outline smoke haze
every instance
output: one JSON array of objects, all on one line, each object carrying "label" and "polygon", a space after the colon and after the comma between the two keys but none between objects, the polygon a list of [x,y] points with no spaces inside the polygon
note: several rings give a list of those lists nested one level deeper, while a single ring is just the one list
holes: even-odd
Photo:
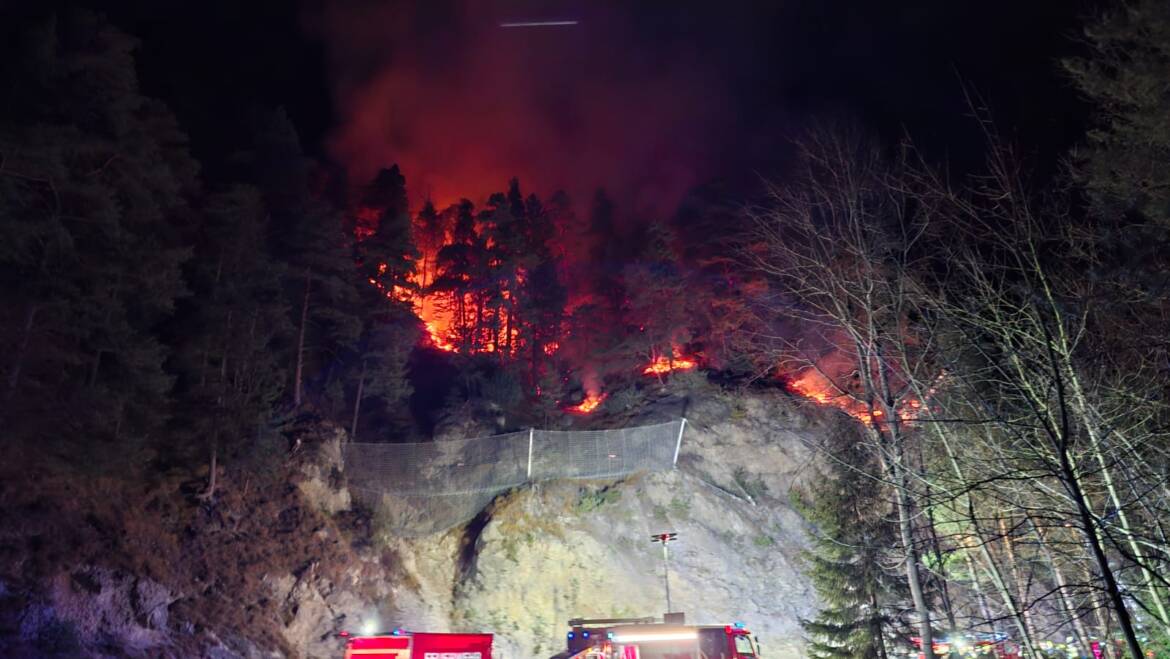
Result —
[{"label": "smoke haze", "polygon": [[[670,14],[642,15],[609,2],[499,2],[472,0],[414,7],[407,3],[340,2],[321,8],[315,19],[328,50],[338,124],[329,141],[329,149],[356,181],[367,180],[379,167],[400,164],[415,204],[428,197],[443,206],[465,196],[477,202],[490,192],[504,189],[508,177],[518,176],[525,190],[544,195],[563,188],[580,204],[604,186],[628,212],[669,212],[686,189],[701,179],[729,129],[725,90],[710,53],[670,22]],[[503,29],[503,20],[579,20],[578,26]]]}]

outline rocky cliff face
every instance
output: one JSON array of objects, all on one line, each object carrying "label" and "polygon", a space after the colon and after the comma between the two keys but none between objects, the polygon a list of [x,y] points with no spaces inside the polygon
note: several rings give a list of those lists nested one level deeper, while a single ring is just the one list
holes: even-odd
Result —
[{"label": "rocky cliff face", "polygon": [[801,657],[799,618],[811,616],[815,601],[810,586],[800,572],[798,556],[806,545],[803,523],[788,504],[788,491],[814,468],[803,438],[812,432],[780,398],[706,399],[688,411],[689,422],[677,471],[636,476],[617,482],[560,482],[539,484],[501,497],[472,524],[441,536],[407,540],[383,539],[407,559],[404,567],[417,584],[419,608],[403,607],[404,626],[467,631],[488,630],[496,633],[499,656],[511,659],[551,656],[562,649],[569,617],[660,616],[666,607],[661,548],[649,540],[652,533],[675,530],[680,540],[670,547],[672,608],[696,623],[743,622],[762,639],[767,657]]},{"label": "rocky cliff face", "polygon": [[548,657],[563,649],[568,618],[661,615],[665,608],[661,547],[650,542],[652,532],[676,531],[680,540],[671,546],[670,583],[673,608],[697,623],[743,622],[761,639],[766,657],[801,657],[798,618],[810,616],[816,601],[800,571],[798,555],[806,545],[803,524],[788,504],[788,491],[814,470],[803,440],[817,431],[793,414],[784,396],[733,399],[720,394],[692,404],[678,469],[610,482],[547,482],[502,495],[468,525],[429,537],[399,538],[377,529],[366,514],[352,510],[340,459],[341,432],[320,426],[300,433],[285,474],[263,482],[224,473],[218,498],[197,502],[179,483],[163,482],[141,492],[116,484],[49,487],[34,495],[10,482],[0,498],[0,637],[16,656],[47,656],[56,651],[72,656],[338,657],[338,631],[396,627],[433,631],[491,631],[497,635],[497,657],[513,659]]}]

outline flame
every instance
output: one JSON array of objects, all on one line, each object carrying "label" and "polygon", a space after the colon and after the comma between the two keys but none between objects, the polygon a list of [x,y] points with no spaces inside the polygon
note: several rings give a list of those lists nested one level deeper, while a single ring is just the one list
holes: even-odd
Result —
[{"label": "flame", "polygon": [[[868,405],[854,398],[831,381],[826,375],[815,369],[809,368],[788,382],[787,386],[790,391],[820,405],[835,407],[865,424],[881,423],[885,414],[884,410],[875,408],[871,416]],[[900,421],[905,424],[912,424],[922,412],[923,403],[915,397],[907,396],[896,408],[896,413]],[[937,388],[931,387],[927,394],[934,394]]]},{"label": "flame", "polygon": [[431,346],[443,351],[452,352],[457,352],[457,347],[444,338],[444,332],[441,331],[434,320],[428,321],[424,320],[424,325],[427,332],[427,339]]},{"label": "flame", "polygon": [[697,367],[697,362],[693,359],[682,357],[672,359],[665,356],[660,355],[642,370],[642,373],[646,375],[660,375],[675,371],[689,370]]},{"label": "flame", "polygon": [[585,415],[591,413],[607,398],[608,394],[602,393],[587,393],[583,401],[577,405],[566,408],[566,412]]}]

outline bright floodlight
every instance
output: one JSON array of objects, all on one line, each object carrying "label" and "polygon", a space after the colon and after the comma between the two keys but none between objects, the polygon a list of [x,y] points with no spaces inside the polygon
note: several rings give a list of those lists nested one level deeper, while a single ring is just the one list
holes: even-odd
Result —
[{"label": "bright floodlight", "polygon": [[526,21],[504,22],[499,23],[499,27],[504,28],[548,27],[576,26],[579,22],[575,20],[552,20],[548,21]]},{"label": "bright floodlight", "polygon": [[376,634],[378,630],[378,622],[374,619],[369,619],[364,622],[362,626],[362,634],[366,636],[371,636]]}]

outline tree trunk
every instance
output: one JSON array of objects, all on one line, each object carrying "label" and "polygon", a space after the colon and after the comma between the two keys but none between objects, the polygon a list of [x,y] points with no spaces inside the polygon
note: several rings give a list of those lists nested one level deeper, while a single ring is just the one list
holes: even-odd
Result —
[{"label": "tree trunk", "polygon": [[1029,599],[1027,589],[1020,574],[1020,565],[1011,531],[1005,519],[997,514],[999,528],[1007,561],[1005,569],[1008,575],[1013,581],[1016,588],[1016,598],[1022,617],[1022,622],[1028,639],[1034,638],[1036,629],[1028,605]]},{"label": "tree trunk", "polygon": [[510,357],[512,353],[512,326],[513,318],[512,305],[510,304],[510,300],[505,300],[506,313],[505,330],[505,349],[506,357]]},{"label": "tree trunk", "polygon": [[1028,656],[1033,658],[1039,656],[1036,650],[1021,608],[1021,603],[1013,596],[1003,575],[990,550],[989,543],[983,536],[983,532],[979,528],[973,505],[968,498],[968,516],[978,537],[978,548],[986,570],[1019,632],[1022,644]]},{"label": "tree trunk", "polygon": [[483,296],[481,294],[476,301],[474,331],[473,329],[471,351],[475,351],[480,344],[478,342],[482,337],[484,309],[485,307]]},{"label": "tree trunk", "polygon": [[1143,659],[1144,655],[1136,634],[1133,623],[1118,582],[1102,546],[1096,530],[1094,517],[1079,483],[1079,479],[1066,451],[1062,449],[1058,451],[1066,488],[1075,503],[1083,532],[1101,576],[1105,583],[1105,590],[1117,616],[1118,622],[1130,653],[1133,659]]},{"label": "tree trunk", "polygon": [[305,273],[304,292],[299,327],[294,382],[294,407],[299,408],[302,402],[302,391],[304,356],[304,348],[309,307],[311,283],[311,271],[306,266]]},{"label": "tree trunk", "polygon": [[12,400],[18,388],[21,373],[27,352],[28,346],[37,315],[40,309],[38,305],[33,304],[28,307],[25,314],[25,320],[20,342],[14,356],[12,369],[9,375],[5,397],[5,401]]},{"label": "tree trunk", "polygon": [[1073,396],[1074,406],[1083,420],[1090,443],[1091,450],[1100,468],[1100,472],[1111,502],[1116,512],[1118,522],[1127,541],[1133,560],[1137,563],[1142,575],[1143,583],[1153,605],[1154,610],[1164,633],[1170,636],[1170,615],[1150,571],[1145,553],[1136,541],[1125,505],[1118,493],[1111,467],[1102,451],[1101,442],[1101,434],[1097,427],[1096,418],[1090,418],[1091,411],[1079,384],[1079,377],[1073,372],[1069,376]]},{"label": "tree trunk", "polygon": [[[918,555],[914,537],[912,502],[910,498],[910,465],[906,455],[905,438],[897,413],[896,401],[890,381],[887,365],[879,342],[856,342],[860,359],[862,381],[871,401],[869,405],[871,431],[880,438],[883,434],[888,436],[891,453],[891,473],[894,483],[900,535],[904,547],[906,575],[917,615],[924,659],[934,659],[932,623],[922,584]],[[878,398],[886,423],[884,429],[875,414],[874,396]],[[867,334],[870,338],[878,336],[877,328],[870,327]],[[876,384],[873,374],[877,375]]]},{"label": "tree trunk", "polygon": [[208,484],[207,489],[196,498],[205,501],[211,499],[214,495],[217,485],[217,462],[218,438],[212,442],[211,456],[210,456]]},{"label": "tree trunk", "polygon": [[986,595],[976,569],[973,558],[971,556],[971,552],[968,548],[962,554],[972,581],[972,587],[975,593],[980,614],[987,632],[994,632],[994,626],[992,622],[993,617],[988,604]]},{"label": "tree trunk", "polygon": [[921,480],[925,483],[924,500],[924,508],[930,540],[930,547],[939,570],[940,592],[943,605],[950,631],[957,630],[957,625],[952,601],[949,590],[948,580],[943,572],[944,561],[936,525],[932,491],[930,484],[926,477],[925,460],[921,443],[919,443],[918,460],[918,469]]},{"label": "tree trunk", "polygon": [[1061,606],[1072,625],[1082,656],[1087,656],[1091,654],[1091,650],[1089,642],[1090,637],[1079,612],[1069,597],[1067,580],[1064,574],[1052,553],[1044,534],[1031,515],[1028,515],[1028,520],[1037,537],[1041,555],[1043,556],[1054,576],[1057,587],[1057,593]]},{"label": "tree trunk", "polygon": [[908,480],[905,475],[905,467],[901,463],[903,459],[901,448],[895,446],[895,465],[896,499],[899,527],[902,542],[904,546],[906,576],[918,618],[918,626],[921,639],[923,656],[927,659],[934,659],[932,625],[930,614],[923,590],[914,538],[911,505],[907,492]]},{"label": "tree trunk", "polygon": [[91,363],[91,367],[88,382],[88,386],[92,387],[96,385],[100,368],[102,355],[105,351],[101,349],[94,350],[94,355]]},{"label": "tree trunk", "polygon": [[350,437],[350,441],[356,441],[357,437],[356,433],[359,419],[360,409],[364,391],[364,382],[367,370],[367,360],[363,358],[362,365],[355,397],[351,426]]},{"label": "tree trunk", "polygon": [[871,633],[875,647],[877,651],[877,659],[888,659],[888,656],[885,645],[885,639],[880,619],[880,609],[876,594],[871,592],[869,602],[871,609]]}]

